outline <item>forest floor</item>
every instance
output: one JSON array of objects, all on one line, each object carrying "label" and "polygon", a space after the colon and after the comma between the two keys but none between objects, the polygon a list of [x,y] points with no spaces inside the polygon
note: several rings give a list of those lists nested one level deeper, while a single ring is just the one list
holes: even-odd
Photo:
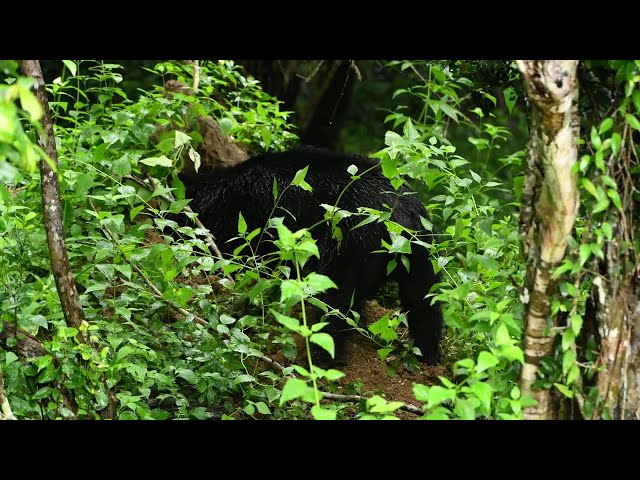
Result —
[{"label": "forest floor", "polygon": [[[384,362],[378,356],[377,347],[372,341],[361,335],[353,334],[350,339],[350,344],[348,348],[348,363],[340,369],[346,376],[340,380],[340,385],[344,388],[355,383],[361,385],[359,390],[361,395],[368,397],[374,395],[380,395],[388,401],[400,401],[414,406],[421,407],[413,395],[413,383],[419,383],[425,385],[439,384],[438,375],[449,377],[448,369],[441,365],[431,366],[419,364],[418,370],[412,372],[406,369],[392,353]],[[368,324],[376,321],[389,310],[372,302],[367,302],[361,312],[361,320]],[[404,419],[415,419],[415,415],[399,410],[399,416]],[[390,367],[397,364],[397,368]]]}]

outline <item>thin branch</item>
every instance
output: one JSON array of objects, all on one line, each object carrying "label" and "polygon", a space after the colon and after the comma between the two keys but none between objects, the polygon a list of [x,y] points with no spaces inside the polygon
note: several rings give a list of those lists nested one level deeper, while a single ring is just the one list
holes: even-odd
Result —
[{"label": "thin branch", "polygon": [[324,62],[324,60],[320,60],[310,75],[307,77],[300,76],[304,81],[305,84],[310,82],[317,73]]}]

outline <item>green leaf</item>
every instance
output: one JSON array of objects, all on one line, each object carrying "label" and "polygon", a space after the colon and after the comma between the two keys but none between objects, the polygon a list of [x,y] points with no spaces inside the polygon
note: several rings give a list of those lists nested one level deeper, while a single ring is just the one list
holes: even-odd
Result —
[{"label": "green leaf", "polygon": [[32,122],[39,120],[43,114],[43,110],[41,105],[37,98],[31,91],[26,88],[20,88],[19,95],[21,106],[29,115]]},{"label": "green leaf", "polygon": [[305,278],[305,282],[312,288],[313,294],[325,291],[332,288],[338,288],[336,284],[327,276],[315,273],[311,273]]},{"label": "green leaf", "polygon": [[592,125],[590,137],[591,135],[591,142],[594,147],[596,150],[601,148],[602,144],[601,140],[595,128],[596,127]]},{"label": "green leaf", "polygon": [[193,385],[197,384],[198,380],[198,376],[190,369],[180,369],[180,370],[177,374],[177,376],[182,378],[185,380],[189,383]]},{"label": "green leaf", "polygon": [[581,181],[583,188],[593,196],[597,198],[598,198],[597,190],[596,189],[593,183],[587,178],[582,178]]},{"label": "green leaf", "polygon": [[611,144],[613,155],[615,156],[620,152],[621,142],[621,135],[616,132],[612,134],[611,140]]},{"label": "green leaf", "polygon": [[394,349],[395,348],[384,347],[386,348],[381,348],[377,350],[377,353],[380,359],[384,362],[388,356]]},{"label": "green leaf", "polygon": [[429,391],[430,387],[420,384],[413,383],[413,394],[417,401],[424,403],[428,402],[429,398]]},{"label": "green leaf", "polygon": [[355,176],[358,171],[358,170],[357,166],[352,164],[347,169],[347,171],[350,175]]},{"label": "green leaf", "polygon": [[291,183],[292,185],[297,186],[305,190],[311,192],[313,188],[304,180],[306,176],[309,166],[307,166],[302,169],[297,171],[295,176]]},{"label": "green leaf", "polygon": [[564,385],[559,383],[554,383],[554,386],[564,395],[569,398],[573,398],[573,392],[571,389]]},{"label": "green leaf", "polygon": [[618,210],[622,210],[621,200],[617,191],[613,189],[608,189],[606,194],[610,197],[614,204],[618,209]]},{"label": "green leaf", "polygon": [[309,337],[309,341],[318,345],[330,354],[331,358],[335,358],[335,347],[333,338],[329,334],[320,332],[322,333],[314,333]]},{"label": "green leaf", "polygon": [[43,398],[48,397],[52,392],[53,391],[51,387],[45,386],[36,391],[34,395],[32,396],[32,400],[39,400]]},{"label": "green leaf", "polygon": [[635,89],[632,95],[632,98],[636,111],[640,113],[640,91],[636,90]]},{"label": "green leaf", "polygon": [[257,380],[252,375],[246,374],[239,374],[233,381],[233,385],[236,385],[242,383],[254,382]]},{"label": "green leaf", "polygon": [[308,387],[305,381],[299,379],[291,378],[287,380],[287,382],[284,387],[280,398],[279,405],[282,406],[286,402],[293,399],[299,398],[307,394]]},{"label": "green leaf", "polygon": [[491,353],[486,351],[482,351],[479,355],[476,367],[476,372],[481,372],[486,370],[496,365],[498,365],[499,361],[497,357],[496,357]]},{"label": "green leaf", "polygon": [[579,261],[581,266],[583,266],[591,255],[591,249],[589,244],[582,244],[580,245],[579,254]]},{"label": "green leaf", "polygon": [[191,137],[188,135],[180,131],[175,130],[174,149],[182,146],[191,142]]},{"label": "green leaf", "polygon": [[490,408],[492,397],[493,389],[488,383],[477,381],[471,385],[471,391],[477,396],[485,410],[485,411],[490,412],[491,408]]},{"label": "green leaf", "polygon": [[277,181],[275,175],[273,179],[272,189],[272,193],[274,200],[277,199],[278,195],[278,186]]},{"label": "green leaf", "polygon": [[411,250],[410,241],[402,235],[397,235],[392,244],[389,250],[389,253],[403,253],[410,254]]},{"label": "green leaf", "polygon": [[219,126],[221,131],[224,136],[224,137],[228,137],[235,124],[234,121],[226,117],[222,118],[219,122]]},{"label": "green leaf", "polygon": [[270,310],[278,322],[291,330],[298,332],[300,329],[300,321],[297,319],[283,315],[273,310]]},{"label": "green leaf", "polygon": [[503,90],[503,96],[510,115],[512,114],[513,107],[515,106],[517,99],[517,95],[515,91],[512,87],[510,87]]},{"label": "green leaf", "polygon": [[564,352],[562,364],[563,369],[563,373],[567,373],[571,367],[575,364],[576,360],[576,355],[575,351],[571,350],[568,350]]},{"label": "green leaf", "polygon": [[243,234],[245,234],[247,230],[247,225],[245,220],[241,212],[239,212],[238,225],[238,233]]},{"label": "green leaf", "polygon": [[625,114],[625,119],[631,127],[635,129],[640,131],[640,121],[634,116],[630,114]]},{"label": "green leaf", "polygon": [[602,121],[600,126],[598,132],[601,135],[610,129],[613,125],[613,119],[609,117],[607,117]]},{"label": "green leaf", "polygon": [[72,77],[75,77],[77,72],[77,68],[76,63],[70,60],[62,60],[63,63],[67,68],[70,72]]},{"label": "green leaf", "polygon": [[334,369],[329,369],[325,372],[324,376],[327,380],[332,381],[338,380],[346,375],[342,372]]},{"label": "green leaf", "polygon": [[[12,363],[18,360],[18,356],[14,353],[10,351],[7,351],[5,354],[5,365],[8,366]],[[50,359],[51,361],[51,357],[49,357]]]},{"label": "green leaf", "polygon": [[302,286],[300,281],[296,280],[286,280],[281,283],[280,287],[281,291],[281,296],[280,301],[285,302],[290,300],[297,301],[307,296]]},{"label": "green leaf", "polygon": [[269,415],[272,413],[271,412],[267,405],[263,402],[257,402],[256,401],[255,406],[260,414],[265,415]]},{"label": "green leaf", "polygon": [[571,323],[571,329],[576,335],[577,336],[582,328],[582,326],[583,321],[582,315],[575,313],[568,319]]},{"label": "green leaf", "polygon": [[169,158],[164,155],[158,157],[149,157],[139,162],[149,166],[153,166],[172,167],[172,162]]},{"label": "green leaf", "polygon": [[604,234],[607,239],[610,240],[612,239],[613,231],[612,233],[612,228],[611,224],[604,222],[601,227]]},{"label": "green leaf", "polygon": [[470,400],[466,399],[458,399],[454,411],[457,416],[461,419],[466,420],[474,420],[476,416],[475,413],[475,406]]},{"label": "green leaf", "polygon": [[317,405],[314,405],[311,409],[311,413],[315,420],[336,420],[337,411],[336,410],[324,408]]},{"label": "green leaf", "polygon": [[[428,396],[427,409],[429,409],[434,406],[439,405],[443,402],[447,400],[453,400],[455,397],[455,389],[448,389],[435,385],[430,388]],[[415,388],[414,391],[415,394]]]}]

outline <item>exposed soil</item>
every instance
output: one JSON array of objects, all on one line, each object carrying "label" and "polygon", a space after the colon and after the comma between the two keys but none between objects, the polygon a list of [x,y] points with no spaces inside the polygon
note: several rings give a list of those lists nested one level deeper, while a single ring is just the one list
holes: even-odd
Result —
[{"label": "exposed soil", "polygon": [[[366,396],[379,395],[389,401],[399,401],[421,407],[416,401],[413,395],[413,383],[419,383],[426,385],[440,384],[437,375],[448,376],[446,367],[439,365],[434,366],[420,365],[416,371],[412,372],[405,369],[394,355],[390,355],[383,363],[377,353],[377,347],[372,341],[361,335],[353,334],[351,338],[348,353],[348,363],[340,369],[347,375],[340,382],[344,390],[355,382],[363,384],[359,391],[361,395]],[[361,320],[367,323],[372,323],[376,321],[389,310],[369,301],[361,311]],[[415,419],[415,415],[401,410],[399,416],[404,419]],[[397,369],[389,367],[393,365],[398,365]]]}]

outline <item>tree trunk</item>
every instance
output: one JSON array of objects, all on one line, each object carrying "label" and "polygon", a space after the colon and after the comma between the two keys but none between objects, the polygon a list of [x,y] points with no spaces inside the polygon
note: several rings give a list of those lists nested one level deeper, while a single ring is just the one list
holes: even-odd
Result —
[{"label": "tree trunk", "polygon": [[[37,138],[38,144],[48,155],[50,162],[44,158],[40,160],[41,190],[43,206],[44,225],[46,231],[52,270],[61,304],[62,310],[68,325],[78,329],[86,319],[75,284],[73,274],[70,267],[67,253],[64,233],[58,176],[58,164],[52,118],[48,103],[47,94],[41,68],[38,60],[21,60],[20,65],[21,69],[24,74],[34,79],[35,94],[43,108],[42,125],[45,133],[38,132]],[[109,403],[106,409],[102,412],[105,418],[114,418],[116,413],[116,398],[107,386],[109,398]],[[88,337],[79,330],[78,337],[83,343],[89,343]],[[102,380],[106,387],[106,382]]]},{"label": "tree trunk", "polygon": [[[52,269],[63,312],[68,325],[78,329],[85,319],[84,313],[69,264],[64,235],[57,168],[58,162],[52,120],[47,98],[47,94],[40,65],[38,60],[24,60],[19,63],[24,74],[33,78],[34,82],[35,93],[43,108],[42,123],[46,136],[39,132],[37,138],[38,144],[48,155],[53,165],[42,158],[40,162],[41,186],[45,230],[46,230]],[[84,335],[79,331],[80,336],[84,339]]]},{"label": "tree trunk", "polygon": [[524,410],[524,419],[549,419],[554,417],[549,390],[535,390],[533,386],[541,359],[553,351],[553,338],[548,329],[554,326],[554,321],[549,322],[550,310],[549,297],[556,294],[556,282],[551,279],[552,273],[564,258],[568,236],[573,228],[578,206],[579,196],[576,175],[571,171],[577,159],[577,142],[579,135],[577,64],[576,60],[554,61],[517,61],[522,74],[531,109],[530,139],[523,195],[521,200],[520,221],[523,252],[527,265],[523,300],[526,304],[524,339],[525,358],[520,380],[522,392],[536,400],[537,404]]}]

